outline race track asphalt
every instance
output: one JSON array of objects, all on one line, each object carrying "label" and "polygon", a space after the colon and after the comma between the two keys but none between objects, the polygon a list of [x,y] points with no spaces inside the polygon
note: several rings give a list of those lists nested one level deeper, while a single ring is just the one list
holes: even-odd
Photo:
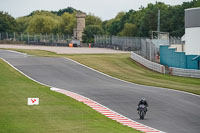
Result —
[{"label": "race track asphalt", "polygon": [[[146,86],[128,83],[115,79],[109,77],[99,73],[91,70],[76,63],[70,60],[62,58],[41,57],[29,56],[4,50],[0,50],[0,57],[4,59],[21,71],[32,78],[38,81],[51,86],[59,88],[68,90],[79,94],[89,98],[119,113],[131,119],[162,131],[170,133],[200,133],[200,97],[198,96],[162,88]],[[150,106],[145,119],[140,121],[136,110],[137,104],[141,98],[141,97],[145,97],[147,100]]]}]

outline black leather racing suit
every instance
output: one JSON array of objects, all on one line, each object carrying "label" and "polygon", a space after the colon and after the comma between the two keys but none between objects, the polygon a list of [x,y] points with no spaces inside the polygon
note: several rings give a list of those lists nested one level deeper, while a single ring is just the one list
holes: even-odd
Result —
[{"label": "black leather racing suit", "polygon": [[138,104],[137,112],[139,109],[140,104],[141,105],[145,105],[146,107],[146,113],[148,110],[147,111],[148,104],[146,100],[144,101],[145,100],[141,100]]}]

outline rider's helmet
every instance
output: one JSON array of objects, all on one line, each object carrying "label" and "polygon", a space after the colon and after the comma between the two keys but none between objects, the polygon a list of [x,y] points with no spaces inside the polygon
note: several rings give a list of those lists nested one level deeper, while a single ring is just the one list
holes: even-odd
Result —
[{"label": "rider's helmet", "polygon": [[142,98],[141,101],[144,102],[147,100],[144,98]]}]

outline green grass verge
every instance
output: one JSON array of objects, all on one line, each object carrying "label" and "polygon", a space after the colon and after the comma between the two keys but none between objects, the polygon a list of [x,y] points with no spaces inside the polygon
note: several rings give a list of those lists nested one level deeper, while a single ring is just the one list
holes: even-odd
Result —
[{"label": "green grass verge", "polygon": [[[108,133],[139,133],[139,131],[134,130],[128,127],[122,125],[98,113],[89,107],[80,102],[78,102],[73,99],[62,94],[57,93],[52,91],[47,87],[39,84],[27,78],[20,73],[15,70],[6,63],[0,59],[0,133],[46,133],[50,132],[61,133]],[[40,97],[40,106],[27,106],[27,97]]]},{"label": "green grass verge", "polygon": [[39,50],[18,50],[14,49],[17,51],[22,52],[33,55],[42,56],[64,57],[67,57],[86,65],[93,68],[97,70],[105,73],[118,78],[124,80],[139,84],[161,87],[184,91],[200,95],[200,79],[194,78],[189,78],[174,76],[163,74],[158,73],[145,68],[131,59],[129,54],[88,54],[80,55],[82,54],[76,55],[66,55],[58,54],[51,52]]}]

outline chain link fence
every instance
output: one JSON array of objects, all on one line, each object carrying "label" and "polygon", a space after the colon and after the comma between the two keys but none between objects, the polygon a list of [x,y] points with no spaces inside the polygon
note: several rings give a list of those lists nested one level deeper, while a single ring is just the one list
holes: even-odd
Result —
[{"label": "chain link fence", "polygon": [[2,43],[11,42],[15,43],[19,42],[29,44],[45,45],[62,46],[68,46],[68,45],[72,40],[72,36],[60,34],[37,34],[21,33],[0,33],[0,42]]},{"label": "chain link fence", "polygon": [[169,44],[184,44],[184,43],[181,39],[180,37],[174,37],[170,36],[169,39]]},{"label": "chain link fence", "polygon": [[157,45],[153,43],[152,40],[148,39],[144,39],[146,40],[141,40],[141,49],[139,51],[135,51],[136,53],[145,58],[151,61],[158,62],[159,62],[159,46],[155,46]]},{"label": "chain link fence", "polygon": [[147,38],[135,37],[129,37],[111,36],[99,35],[95,35],[95,42],[94,46],[97,47],[111,48],[116,50],[133,51],[136,53],[149,60],[157,62],[158,61],[157,58],[159,54],[159,47],[156,47],[156,46],[151,40]]},{"label": "chain link fence", "polygon": [[141,45],[140,44],[142,39],[146,39],[145,38],[129,37],[112,36],[100,35],[95,35],[95,46],[98,47],[111,48],[119,50],[134,51],[140,50],[141,49]]},{"label": "chain link fence", "polygon": [[169,40],[161,39],[153,39],[138,37],[127,37],[115,36],[99,35],[95,35],[94,38],[95,38],[95,42],[94,47],[98,47],[109,48],[117,50],[132,51],[133,51],[139,55],[151,61],[160,63],[159,56],[160,56],[159,49],[159,45],[162,44],[169,44],[167,45],[174,44],[182,44],[181,38],[171,37],[169,37]]}]

